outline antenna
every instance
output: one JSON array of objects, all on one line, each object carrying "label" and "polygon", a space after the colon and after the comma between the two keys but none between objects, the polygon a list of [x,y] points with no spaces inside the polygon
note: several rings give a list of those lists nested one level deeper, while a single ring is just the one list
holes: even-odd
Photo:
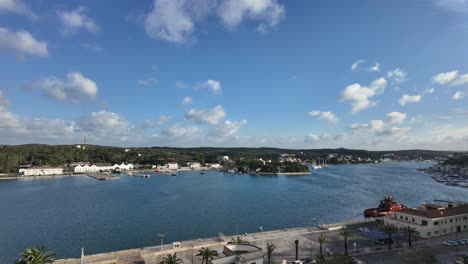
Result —
[{"label": "antenna", "polygon": [[87,138],[86,134],[84,137],[83,144],[83,150],[85,150],[86,146]]}]

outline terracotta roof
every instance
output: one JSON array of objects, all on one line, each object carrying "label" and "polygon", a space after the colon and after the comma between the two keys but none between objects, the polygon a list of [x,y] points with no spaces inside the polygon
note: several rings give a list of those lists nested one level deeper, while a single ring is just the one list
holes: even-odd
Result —
[{"label": "terracotta roof", "polygon": [[423,209],[414,208],[404,209],[397,212],[399,213],[407,214],[411,215],[423,217],[433,219],[438,218],[455,216],[464,214],[468,214],[468,203],[452,207],[445,207],[442,209],[437,209],[433,208]]}]

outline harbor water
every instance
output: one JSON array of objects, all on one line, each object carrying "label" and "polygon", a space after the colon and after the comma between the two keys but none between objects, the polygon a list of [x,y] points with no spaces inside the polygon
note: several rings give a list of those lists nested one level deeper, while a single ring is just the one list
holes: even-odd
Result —
[{"label": "harbor water", "polygon": [[318,224],[337,222],[361,218],[364,208],[377,206],[382,197],[389,192],[400,202],[408,206],[416,206],[424,202],[431,202],[435,199],[457,201],[468,201],[468,189],[439,184],[432,179],[430,175],[415,171],[419,164],[410,162],[331,166],[313,171],[310,175],[292,176],[258,176],[207,171],[204,175],[197,171],[180,172],[174,177],[152,173],[150,178],[133,177],[122,174],[119,180],[98,181],[89,177],[61,177],[45,179],[13,180],[0,181],[0,263],[12,263],[17,257],[18,252],[38,244],[43,244],[56,253],[58,258],[79,257],[81,248],[88,254],[155,245],[160,243],[158,233],[163,232],[167,233],[164,243],[195,238],[214,237],[220,232],[231,235],[237,233],[258,232],[260,225],[266,230],[314,225],[314,217]]}]

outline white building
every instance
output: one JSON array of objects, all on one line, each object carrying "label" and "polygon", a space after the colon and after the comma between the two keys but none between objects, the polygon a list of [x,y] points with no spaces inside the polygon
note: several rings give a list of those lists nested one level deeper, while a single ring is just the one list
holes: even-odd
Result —
[{"label": "white building", "polygon": [[191,169],[199,169],[201,168],[201,164],[198,162],[187,162],[187,166]]},{"label": "white building", "polygon": [[206,163],[206,167],[208,168],[215,169],[220,169],[222,166],[218,163]]},{"label": "white building", "polygon": [[125,164],[123,163],[119,165],[120,164],[114,164],[116,165],[97,163],[98,164],[79,163],[74,163],[69,165],[70,169],[73,173],[81,173],[100,172],[104,172],[118,170],[133,170],[133,165],[131,164]]},{"label": "white building", "polygon": [[172,170],[177,170],[178,168],[178,163],[176,162],[170,162],[166,164],[166,168]]},{"label": "white building", "polygon": [[113,165],[113,169],[116,170],[123,170],[121,171],[133,170],[133,165],[130,163],[126,164],[122,162],[119,166],[118,164]]},{"label": "white building", "polygon": [[393,212],[392,215],[385,218],[383,222],[400,227],[406,227],[408,226],[414,228],[421,238],[426,238],[455,233],[468,230],[468,203],[450,203],[446,205],[439,205],[429,204],[423,205],[417,208],[411,208]]},{"label": "white building", "polygon": [[51,175],[62,175],[63,173],[63,168],[53,167],[33,167],[29,168],[23,168],[19,169],[19,173],[20,173],[25,176],[32,176]]}]

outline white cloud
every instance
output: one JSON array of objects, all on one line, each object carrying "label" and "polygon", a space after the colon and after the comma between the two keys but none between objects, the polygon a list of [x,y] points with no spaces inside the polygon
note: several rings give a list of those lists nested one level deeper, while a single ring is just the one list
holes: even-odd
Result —
[{"label": "white cloud", "polygon": [[66,12],[68,11],[61,11],[57,12],[62,24],[62,31],[61,29],[62,34],[67,35],[72,34],[76,32],[81,29],[85,29],[89,32],[93,32],[94,33],[99,31],[100,29],[99,25],[96,24],[94,20],[89,17],[85,14],[87,8],[83,7],[79,7],[72,11]]},{"label": "white cloud", "polygon": [[375,96],[383,93],[387,84],[386,78],[379,78],[381,79],[374,80],[369,87],[365,86],[362,86],[358,83],[350,85],[345,88],[340,95],[339,100],[342,102],[347,101],[351,101],[352,106],[351,111],[352,113],[356,113],[374,105],[375,105],[375,102],[371,101],[371,98]]},{"label": "white cloud", "polygon": [[351,65],[351,70],[354,71],[358,71],[360,69],[360,65],[364,63],[366,61],[361,59],[355,62]]},{"label": "white cloud", "polygon": [[162,135],[165,136],[172,138],[177,138],[188,139],[200,136],[201,132],[199,128],[195,127],[187,127],[179,124],[166,128],[162,129],[161,132]]},{"label": "white cloud", "polygon": [[24,4],[22,0],[0,0],[0,10],[1,10],[30,18],[31,19],[37,19],[38,17],[30,8],[28,5]]},{"label": "white cloud", "polygon": [[434,4],[438,7],[443,8],[450,11],[457,12],[468,12],[468,0],[433,0]]},{"label": "white cloud", "polygon": [[130,134],[131,126],[127,120],[122,116],[116,113],[108,111],[100,111],[96,112],[93,112],[89,115],[83,116],[78,122],[79,125],[83,132],[85,132],[97,138],[117,138],[122,141],[126,141]]},{"label": "white cloud", "polygon": [[186,106],[192,103],[192,98],[188,96],[184,97],[181,103],[181,106]]},{"label": "white cloud", "polygon": [[185,117],[188,120],[190,120],[198,124],[205,124],[216,125],[218,124],[225,118],[226,114],[222,106],[218,105],[211,109],[198,110],[192,109],[186,112]]},{"label": "white cloud", "polygon": [[61,80],[55,77],[50,77],[29,86],[33,89],[42,89],[48,97],[60,101],[69,100],[73,102],[77,103],[83,100],[91,99],[95,99],[97,97],[98,89],[96,83],[92,80],[85,77],[82,73],[78,72],[71,72],[66,75],[66,80]]},{"label": "white cloud", "polygon": [[387,78],[392,81],[390,82],[393,84],[398,84],[406,81],[407,75],[407,74],[405,71],[398,68],[394,70],[387,73]]},{"label": "white cloud", "polygon": [[137,84],[140,86],[153,86],[157,84],[158,82],[158,80],[153,78],[146,78],[148,79],[143,79],[137,80]]},{"label": "white cloud", "polygon": [[144,127],[150,128],[159,126],[165,124],[170,119],[169,117],[165,115],[162,115],[157,118],[146,120],[144,124]]},{"label": "white cloud", "polygon": [[154,0],[154,5],[152,8],[150,13],[145,17],[145,29],[147,34],[152,38],[156,38],[175,43],[183,43],[190,40],[191,36],[195,29],[194,19],[190,14],[186,7],[186,0]]},{"label": "white cloud", "polygon": [[459,75],[458,79],[457,79],[451,84],[454,86],[459,86],[461,85],[468,84],[468,74],[465,74],[460,76]]},{"label": "white cloud", "polygon": [[220,94],[222,91],[221,87],[221,83],[219,81],[213,80],[209,79],[211,80],[208,80],[202,84],[201,83],[201,87],[210,89],[214,94]]},{"label": "white cloud", "polygon": [[229,28],[234,28],[247,19],[260,21],[256,30],[261,33],[266,33],[284,19],[285,15],[284,7],[275,0],[200,0],[196,1],[184,0],[154,0],[153,5],[149,13],[145,15],[144,22],[146,32],[151,38],[163,40],[174,43],[182,44],[195,40],[193,35],[196,29],[196,24],[211,15],[216,14],[225,25]]},{"label": "white cloud", "polygon": [[376,63],[373,67],[369,68],[369,71],[374,72],[380,72],[380,64],[378,63]]},{"label": "white cloud", "polygon": [[43,41],[39,41],[34,38],[29,32],[23,30],[12,32],[5,28],[0,27],[0,48],[3,48],[15,51],[21,54],[26,54],[35,56],[44,57],[48,56],[47,42]]},{"label": "white cloud", "polygon": [[3,92],[4,91],[0,90],[0,110],[4,108],[4,107],[8,105],[9,102],[8,101],[4,96]]},{"label": "white cloud", "polygon": [[243,22],[243,20],[248,19],[260,21],[257,30],[264,33],[273,28],[283,20],[285,16],[284,5],[279,4],[277,0],[223,0],[219,6],[218,10],[218,14],[224,24],[233,29]]},{"label": "white cloud", "polygon": [[453,95],[453,99],[456,100],[460,100],[464,97],[464,93],[459,91],[458,91]]},{"label": "white cloud", "polygon": [[386,117],[388,121],[388,122],[393,123],[401,123],[406,119],[407,115],[408,114],[397,112],[391,112],[387,114]]},{"label": "white cloud", "polygon": [[385,125],[384,121],[380,120],[371,120],[369,123],[353,124],[349,126],[349,129],[354,132],[359,131],[363,131],[368,130],[374,132],[382,131]]},{"label": "white cloud", "polygon": [[430,89],[426,89],[423,93],[424,94],[430,94],[434,93],[435,89],[433,88],[428,88]]},{"label": "white cloud", "polygon": [[318,134],[309,133],[306,137],[304,141],[306,143],[312,144],[320,146],[328,146],[331,142],[338,143],[339,143],[348,138],[348,134],[344,133],[334,135],[324,134],[316,135]]},{"label": "white cloud", "polygon": [[228,120],[216,126],[214,130],[211,131],[210,135],[217,137],[229,137],[235,135],[238,131],[243,125],[247,124],[247,120],[243,120],[236,122],[232,122]]},{"label": "white cloud", "polygon": [[446,72],[437,74],[437,75],[432,78],[432,82],[435,83],[442,85],[452,82],[458,75],[458,71],[452,71],[450,72]]},{"label": "white cloud", "polygon": [[409,131],[409,128],[391,127],[392,128],[383,129],[375,133],[376,136],[387,136],[398,137]]},{"label": "white cloud", "polygon": [[316,111],[312,111],[308,113],[308,115],[317,119],[318,120],[325,120],[331,123],[337,123],[339,119],[338,119],[334,113],[328,111],[326,112]]},{"label": "white cloud", "polygon": [[419,103],[422,98],[422,96],[420,95],[410,95],[404,94],[399,100],[399,104],[403,106],[410,103]]}]

